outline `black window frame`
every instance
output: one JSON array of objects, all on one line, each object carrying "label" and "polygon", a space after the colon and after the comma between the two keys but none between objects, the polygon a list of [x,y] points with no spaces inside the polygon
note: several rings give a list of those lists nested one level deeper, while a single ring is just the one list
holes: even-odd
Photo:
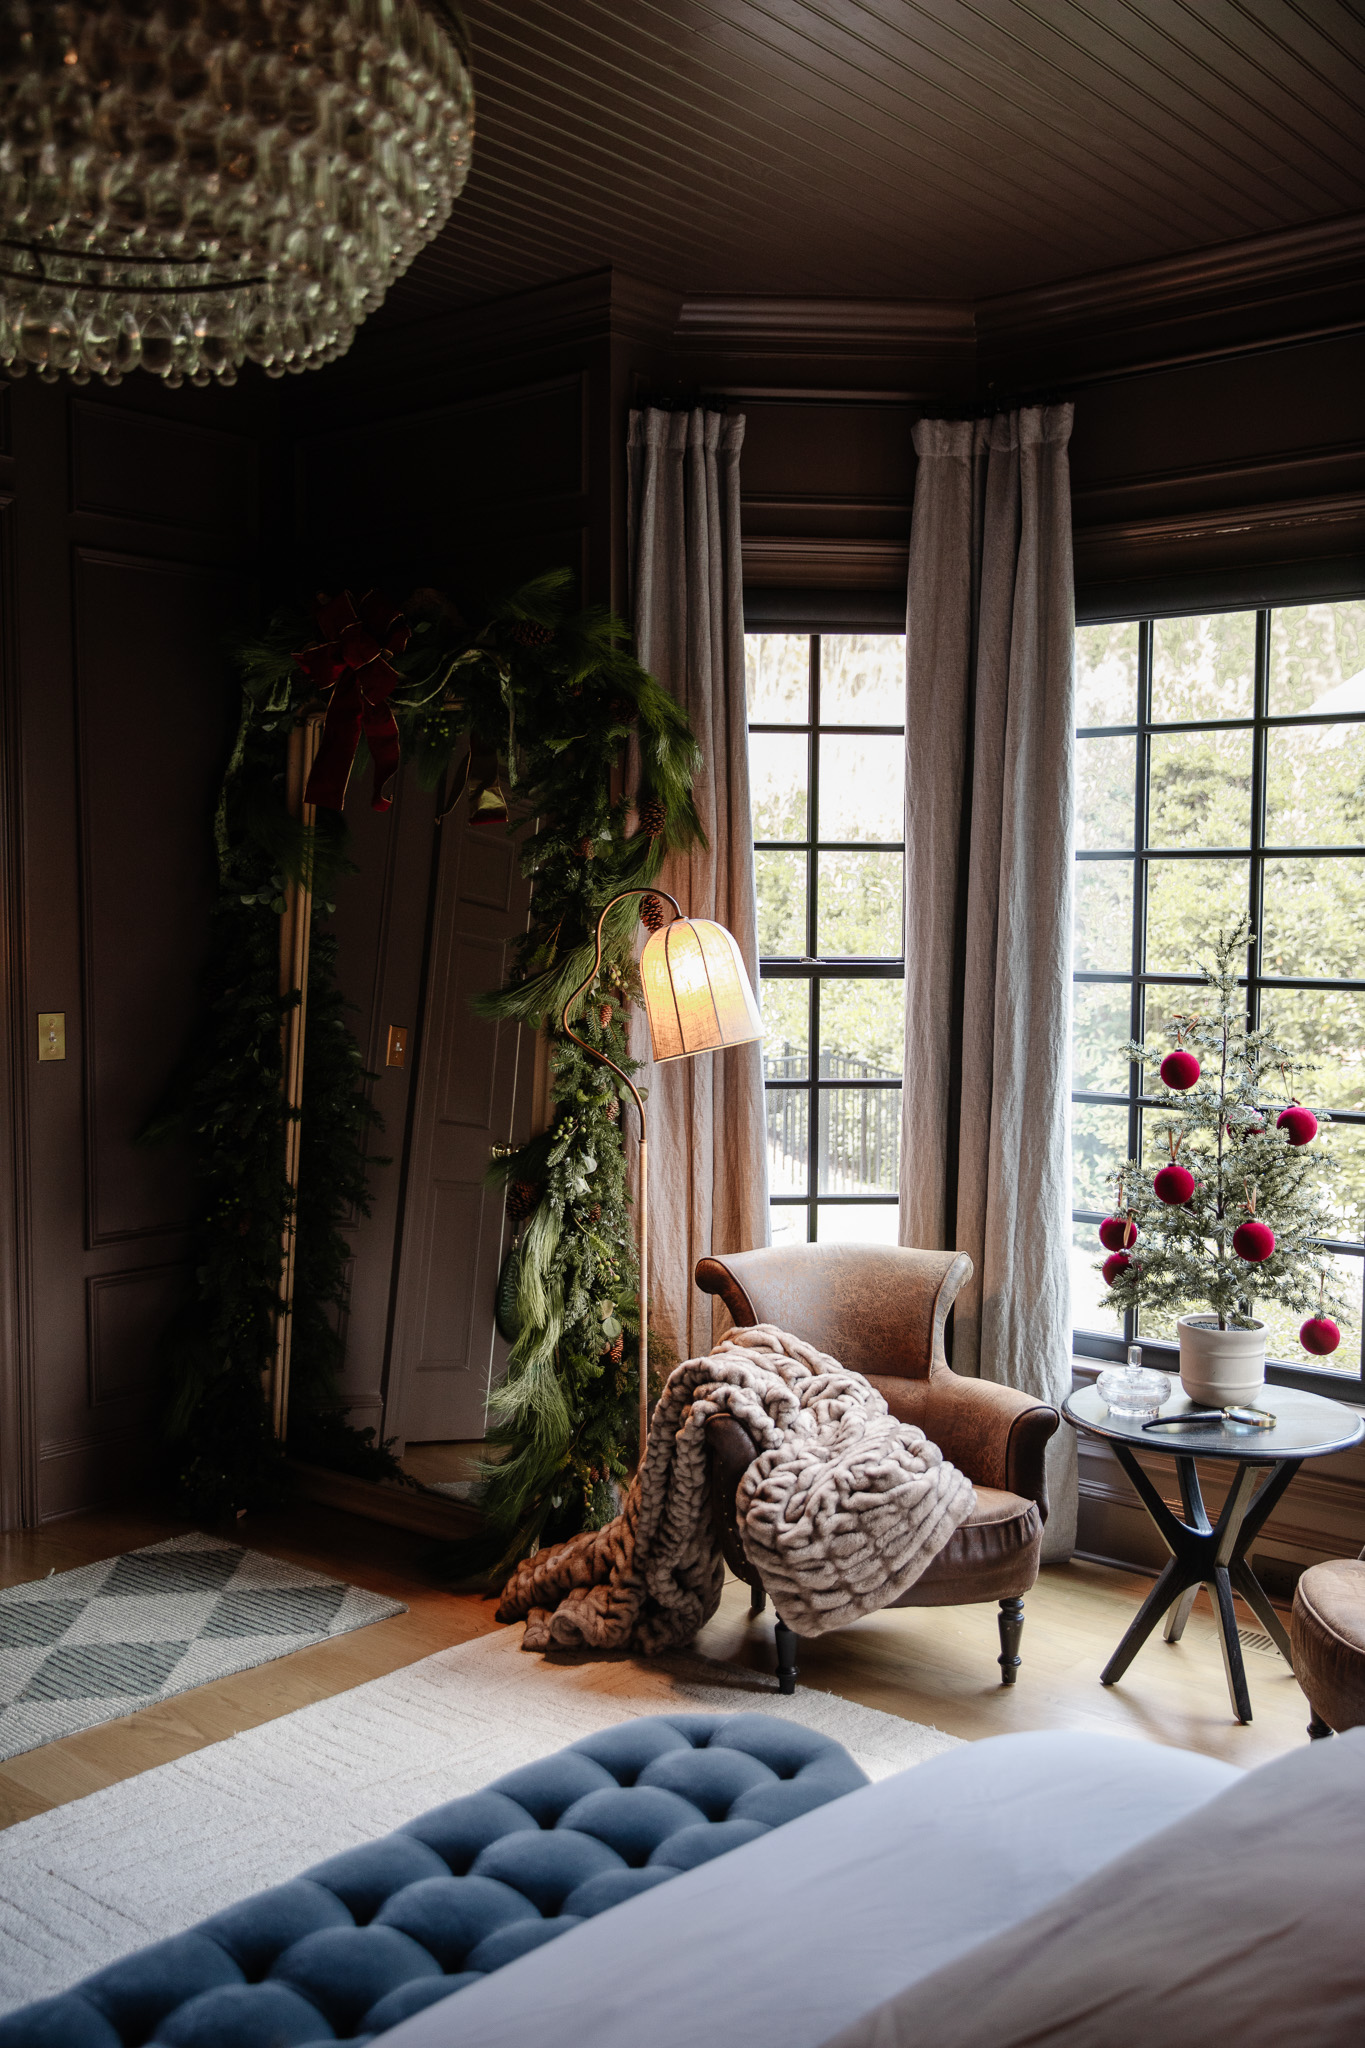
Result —
[{"label": "black window frame", "polygon": [[[778,619],[760,626],[746,624],[746,637],[777,636],[808,639],[807,719],[799,723],[750,722],[750,735],[805,736],[807,776],[806,831],[803,840],[753,840],[755,856],[765,852],[805,853],[806,893],[805,953],[800,956],[760,956],[760,980],[804,981],[809,987],[806,1079],[765,1079],[765,1097],[778,1091],[807,1095],[808,1166],[806,1195],[769,1195],[769,1207],[806,1211],[806,1242],[815,1242],[819,1208],[883,1206],[899,1210],[899,1193],[838,1195],[819,1192],[823,1136],[826,1126],[820,1100],[834,1090],[903,1090],[903,1076],[864,1079],[821,1075],[820,996],[822,980],[904,979],[904,841],[840,841],[818,837],[821,737],[885,736],[904,746],[905,725],[824,723],[821,717],[822,640],[857,634],[867,637],[904,638],[904,628],[842,624],[828,628],[786,626]],[[901,951],[897,956],[820,956],[817,951],[819,903],[819,854],[838,851],[895,853],[901,858]]]},{"label": "black window frame", "polygon": [[[1147,864],[1152,860],[1235,860],[1248,862],[1252,936],[1259,942],[1264,930],[1264,878],[1267,859],[1362,858],[1365,845],[1274,847],[1266,842],[1268,735],[1275,730],[1342,724],[1365,724],[1365,711],[1271,715],[1269,707],[1272,614],[1317,600],[1285,598],[1272,605],[1216,605],[1107,621],[1139,626],[1137,716],[1133,723],[1076,728],[1076,739],[1135,738],[1134,844],[1125,850],[1076,849],[1076,862],[1131,861],[1134,880],[1132,954],[1128,973],[1073,969],[1074,985],[1130,986],[1130,1030],[1142,1042],[1147,988],[1202,987],[1200,975],[1146,972]],[[1248,847],[1157,848],[1148,837],[1152,735],[1211,730],[1252,732],[1251,817]],[[1157,721],[1152,720],[1153,654],[1157,625],[1175,618],[1224,615],[1252,611],[1256,616],[1253,700],[1250,716],[1215,720]],[[1355,1373],[1267,1358],[1267,1380],[1365,1405],[1365,1311]],[[1148,1364],[1173,1368],[1179,1350],[1173,1343],[1137,1336],[1132,1311],[1126,1313],[1122,1338],[1073,1328],[1073,1356],[1084,1366],[1123,1358],[1137,1341]],[[1365,980],[1258,975],[1259,945],[1251,945],[1245,979],[1249,1028],[1259,1026],[1262,990],[1365,991]],[[1142,1069],[1133,1065],[1126,1093],[1072,1089],[1072,1104],[1128,1107],[1128,1157],[1140,1158],[1142,1112],[1162,1107],[1161,1099],[1142,1092]],[[1357,1259],[1360,1265],[1360,1296],[1365,1310],[1365,1240],[1323,1239],[1323,1249]],[[1339,1111],[1328,1104],[1333,1124],[1365,1126],[1365,1112]],[[1072,1223],[1099,1225],[1103,1213],[1072,1206]],[[1078,630],[1093,622],[1078,618]]]}]

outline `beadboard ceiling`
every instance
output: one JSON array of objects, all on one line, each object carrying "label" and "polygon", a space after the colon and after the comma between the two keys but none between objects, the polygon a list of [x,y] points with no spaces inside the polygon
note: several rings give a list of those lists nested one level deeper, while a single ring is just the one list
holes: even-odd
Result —
[{"label": "beadboard ceiling", "polygon": [[408,321],[609,266],[685,293],[975,300],[1349,214],[1365,206],[1365,12],[1348,0],[466,0],[479,107],[473,173],[445,231],[392,292],[382,323]]}]

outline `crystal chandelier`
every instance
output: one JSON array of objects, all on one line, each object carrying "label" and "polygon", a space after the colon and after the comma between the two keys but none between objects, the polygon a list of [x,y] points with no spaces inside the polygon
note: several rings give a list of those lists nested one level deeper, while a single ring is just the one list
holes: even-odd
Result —
[{"label": "crystal chandelier", "polygon": [[232,383],[245,359],[274,376],[320,366],[346,352],[358,325],[445,222],[469,172],[474,99],[462,24],[443,0],[33,0],[0,0],[0,362],[12,374],[114,383],[138,365],[171,384]]}]

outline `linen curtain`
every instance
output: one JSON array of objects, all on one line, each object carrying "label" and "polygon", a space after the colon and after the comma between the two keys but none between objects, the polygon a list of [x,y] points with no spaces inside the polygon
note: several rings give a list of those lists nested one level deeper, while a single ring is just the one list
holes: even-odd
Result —
[{"label": "linen curtain", "polygon": [[[1069,1103],[1074,742],[1074,608],[1068,454],[1071,406],[1024,409],[978,421],[920,421],[914,433],[918,465],[912,520],[907,620],[906,839],[906,1025],[901,1164],[900,1242],[967,1251],[976,1271],[955,1304],[953,1366],[1059,1404],[1071,1388]],[[1065,1559],[1074,1547],[1076,1504],[1074,1433],[1064,1424],[1051,1443],[1045,1559]]]},{"label": "linen curtain", "polygon": [[[690,915],[714,919],[734,933],[755,988],[758,980],[757,921],[748,770],[739,485],[744,419],[699,409],[675,412],[652,409],[631,413],[628,445],[630,590],[636,651],[639,661],[684,706],[704,756],[694,796],[708,845],[667,861],[659,881]],[[630,1050],[647,1064],[637,1081],[648,1086],[651,1331],[682,1360],[711,1350],[714,1303],[693,1284],[695,1262],[709,1253],[748,1249],[767,1243],[768,1220],[763,1072],[759,1044],[651,1066],[645,1020],[636,1015]]]}]

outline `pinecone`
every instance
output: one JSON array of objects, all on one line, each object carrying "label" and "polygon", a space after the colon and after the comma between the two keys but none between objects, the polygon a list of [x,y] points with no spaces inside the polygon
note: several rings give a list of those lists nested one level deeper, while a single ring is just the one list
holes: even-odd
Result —
[{"label": "pinecone", "polygon": [[604,1029],[610,1026],[614,1013],[611,1003],[603,1002],[599,1008],[599,1024]]},{"label": "pinecone", "polygon": [[614,1095],[606,1104],[606,1113],[608,1120],[614,1123],[620,1120],[620,1102]]},{"label": "pinecone", "polygon": [[535,1184],[525,1181],[514,1181],[509,1186],[506,1201],[507,1218],[515,1225],[527,1219],[539,1205],[542,1190]]},{"label": "pinecone", "polygon": [[589,1221],[593,1223],[599,1222],[601,1217],[602,1211],[600,1204],[594,1204],[589,1211]]},{"label": "pinecone", "polygon": [[658,932],[667,921],[667,912],[661,899],[652,893],[643,898],[639,911],[640,920],[652,934]]},{"label": "pinecone", "polygon": [[586,861],[596,858],[597,849],[596,842],[591,838],[584,838],[579,845],[579,852]]},{"label": "pinecone", "polygon": [[509,637],[515,644],[528,649],[540,648],[550,643],[554,637],[554,631],[552,627],[529,620],[519,620],[509,628]]},{"label": "pinecone", "polygon": [[665,829],[667,821],[666,807],[659,798],[653,797],[642,806],[639,813],[640,829],[651,839],[659,837]]},{"label": "pinecone", "polygon": [[613,1365],[619,1364],[623,1358],[624,1346],[623,1336],[618,1335],[609,1347],[606,1356]]}]

